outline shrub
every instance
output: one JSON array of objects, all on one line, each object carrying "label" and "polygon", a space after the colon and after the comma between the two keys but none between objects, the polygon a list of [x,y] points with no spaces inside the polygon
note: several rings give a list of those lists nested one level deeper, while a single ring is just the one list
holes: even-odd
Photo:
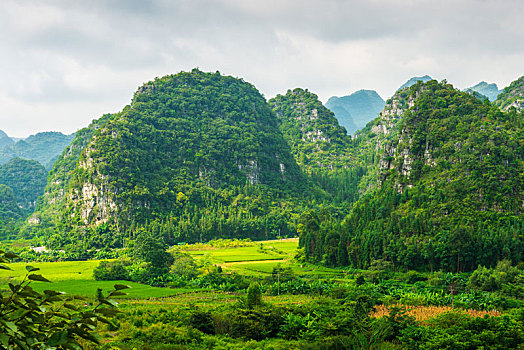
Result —
[{"label": "shrub", "polygon": [[128,260],[119,260],[115,261],[101,261],[99,265],[93,270],[93,275],[95,279],[100,281],[105,280],[105,281],[114,280],[130,280],[130,276],[127,267],[131,265],[131,262]]},{"label": "shrub", "polygon": [[[40,293],[32,289],[31,285],[32,281],[50,282],[42,276],[34,273],[40,269],[29,266],[25,266],[28,272],[21,282],[10,283],[8,291],[0,293],[0,347],[10,349],[80,349],[80,338],[99,344],[101,339],[94,331],[99,321],[110,325],[111,323],[108,319],[116,314],[116,310],[112,309],[114,303],[109,299],[101,297],[95,307],[80,311],[73,305],[75,297],[66,296],[61,292],[49,290]],[[6,263],[17,256],[0,250],[0,269],[11,270],[8,266],[1,264]],[[120,290],[129,288],[123,285],[115,285],[113,291],[108,294],[107,298],[124,295]]]},{"label": "shrub", "polygon": [[191,313],[189,321],[189,325],[198,330],[204,333],[209,334],[214,334],[214,326],[212,316],[210,312],[199,311],[195,311]]}]

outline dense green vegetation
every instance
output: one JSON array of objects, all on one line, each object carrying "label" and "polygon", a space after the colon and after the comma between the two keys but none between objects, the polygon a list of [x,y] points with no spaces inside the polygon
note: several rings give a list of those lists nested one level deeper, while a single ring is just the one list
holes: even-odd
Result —
[{"label": "dense green vegetation", "polygon": [[168,243],[205,240],[221,237],[248,237],[260,239],[295,233],[296,210],[305,204],[305,198],[312,196],[310,186],[291,155],[287,144],[278,129],[278,120],[258,91],[251,85],[235,78],[195,70],[157,79],[146,84],[137,91],[131,104],[121,112],[104,118],[88,130],[80,131],[72,145],[57,162],[50,176],[45,196],[26,231],[44,233],[48,246],[64,246],[81,241],[83,247],[121,246],[125,238],[135,238],[141,228],[163,238]]},{"label": "dense green vegetation", "polygon": [[[0,276],[2,294],[0,343],[25,342],[34,347],[37,336],[49,345],[78,344],[84,348],[161,349],[179,348],[256,349],[366,349],[517,348],[522,347],[524,294],[523,254],[524,150],[523,112],[518,110],[522,78],[505,89],[495,104],[455,89],[444,81],[419,82],[395,92],[380,115],[351,138],[312,92],[296,88],[267,102],[251,84],[235,78],[194,70],[156,79],[139,88],[130,104],[119,113],[105,115],[78,133],[56,162],[34,212],[22,225],[43,185],[46,171],[34,161],[15,159],[0,167],[0,238],[2,246],[18,252],[17,260],[29,261],[56,282],[53,288],[86,297],[85,305],[46,289],[45,282],[27,284],[26,271],[19,261]],[[74,324],[93,316],[91,307],[104,298],[115,283],[133,286],[128,296],[118,296],[122,311],[114,321],[96,329],[107,341],[95,346],[77,337],[95,332],[94,323],[75,334]],[[22,304],[46,303],[53,312],[33,310],[37,323],[19,316],[18,310],[2,314],[11,301],[3,295],[19,296]],[[56,323],[55,302],[71,305],[63,323]],[[26,338],[8,322],[28,328]],[[52,250],[34,251],[29,245],[45,245]],[[20,231],[26,239],[6,242]],[[267,241],[277,237],[297,237],[301,238]]]},{"label": "dense green vegetation", "polygon": [[[21,281],[10,281],[7,289],[0,290],[0,343],[4,349],[81,349],[82,340],[101,345],[100,339],[95,331],[98,322],[113,325],[109,319],[117,313],[114,309],[115,303],[110,298],[125,295],[121,291],[129,286],[115,284],[113,290],[108,293],[106,297],[99,293],[95,305],[87,309],[81,310],[74,302],[80,298],[70,295],[66,296],[61,292],[53,290],[46,290],[39,292],[33,289],[34,282],[51,283],[44,276],[35,273],[40,269],[32,266],[26,266],[26,273]],[[17,256],[0,250],[0,270],[10,270],[10,266],[4,265]]]},{"label": "dense green vegetation", "polygon": [[7,164],[0,165],[0,184],[3,184],[12,188],[14,193],[15,199],[18,205],[27,213],[33,212],[38,197],[43,194],[47,179],[48,172],[46,170],[40,163],[32,160],[27,160],[19,158],[11,159]]},{"label": "dense green vegetation", "polygon": [[323,106],[316,95],[306,90],[298,89],[288,90],[285,95],[279,95],[268,101],[280,121],[280,129],[291,148],[292,153],[298,164],[308,172],[318,169],[330,169],[328,170],[347,168],[351,159],[351,139],[344,128],[339,125],[333,113]]},{"label": "dense green vegetation", "polygon": [[0,184],[0,239],[7,239],[16,232],[18,228],[23,215],[22,211],[17,204],[13,191],[11,188],[3,184]]},{"label": "dense green vegetation", "polygon": [[[67,263],[36,263],[32,265],[55,282],[54,289],[78,292],[87,298],[75,307],[90,309],[100,295],[105,296],[113,284],[128,284],[133,287],[126,290],[127,296],[115,296],[112,304],[118,304],[120,313],[115,315],[110,325],[96,328],[104,341],[96,346],[77,339],[84,348],[159,349],[183,347],[193,349],[268,349],[344,349],[348,348],[427,349],[455,348],[476,349],[517,349],[523,342],[522,295],[513,294],[524,276],[522,269],[503,261],[493,269],[481,267],[471,274],[406,272],[398,273],[386,264],[375,264],[370,270],[330,269],[332,274],[322,277],[314,272],[295,270],[302,265],[296,240],[254,242],[220,240],[206,244],[186,245],[174,248],[170,271],[163,278],[150,281],[177,288],[148,288],[132,282],[92,281],[101,270],[121,276],[116,269],[106,269],[123,260],[101,261],[96,269],[94,261]],[[288,260],[272,272],[244,275],[239,268],[244,260],[256,254],[269,258],[274,248],[281,256],[296,255],[296,261]],[[127,253],[138,258],[129,271],[136,273],[147,260],[154,261],[154,257],[135,253],[143,248],[129,247]],[[19,280],[23,275],[20,264],[16,264],[15,274]],[[75,281],[81,281],[85,287],[81,292],[73,287]],[[145,239],[139,244],[151,248],[157,244]],[[237,263],[223,265],[225,255]],[[43,288],[33,283],[34,290],[39,291]]]},{"label": "dense green vegetation", "polygon": [[354,207],[350,215],[342,222],[335,220],[326,212],[309,213],[302,218],[305,229],[300,239],[309,261],[321,261],[329,265],[350,265],[361,268],[369,267],[374,261],[385,260],[397,267],[415,269],[473,270],[480,264],[494,266],[499,260],[510,259],[514,264],[522,260],[523,243],[522,239],[523,225],[521,204],[524,197],[522,172],[524,163],[523,158],[523,115],[515,112],[504,113],[488,102],[483,103],[470,95],[453,89],[451,85],[434,81],[424,84],[417,84],[409,89],[409,95],[416,96],[413,106],[404,112],[399,127],[399,136],[388,145],[382,159],[380,178],[382,185],[378,190],[364,196]]},{"label": "dense green vegetation", "polygon": [[[341,210],[346,214],[351,204],[359,197],[358,186],[360,179],[366,173],[366,168],[354,162],[354,153],[353,144],[344,127],[340,126],[332,112],[322,105],[317,96],[309,91],[297,88],[293,90],[288,90],[285,95],[279,95],[268,101],[280,121],[280,129],[291,149],[292,154],[299,165],[315,184],[321,187],[329,195],[327,201],[346,207]],[[324,198],[316,198],[321,201]]]},{"label": "dense green vegetation", "polygon": [[75,138],[59,157],[49,175],[44,195],[39,198],[33,216],[21,227],[21,234],[26,237],[44,237],[52,235],[57,230],[55,226],[61,209],[64,205],[66,192],[67,192],[73,171],[76,167],[81,153],[85,148],[91,139],[95,131],[100,128],[111,115],[107,114],[96,120],[93,120],[89,126],[80,130],[75,133]]},{"label": "dense green vegetation", "polygon": [[496,101],[494,103],[502,109],[505,110],[509,109],[510,107],[514,107],[518,111],[522,111],[524,108],[524,75],[518,79],[514,81],[499,94]]}]

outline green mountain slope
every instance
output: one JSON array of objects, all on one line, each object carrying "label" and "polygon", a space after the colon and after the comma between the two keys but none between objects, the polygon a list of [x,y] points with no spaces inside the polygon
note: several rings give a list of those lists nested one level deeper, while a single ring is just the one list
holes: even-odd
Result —
[{"label": "green mountain slope", "polygon": [[347,163],[350,159],[351,138],[346,134],[346,130],[340,126],[332,112],[322,105],[317,96],[309,91],[297,88],[293,90],[288,90],[285,95],[279,95],[268,101],[280,121],[280,129],[291,148],[292,153],[299,165],[308,171],[325,168],[330,169],[347,167]]},{"label": "green mountain slope", "polygon": [[61,211],[64,206],[72,175],[78,164],[81,153],[91,140],[95,131],[99,129],[107,120],[111,115],[107,114],[96,120],[93,120],[89,126],[76,132],[74,139],[70,144],[57,159],[52,170],[50,171],[44,193],[38,200],[36,205],[35,212],[29,218],[21,228],[21,234],[25,236],[31,236],[40,235],[44,233],[47,235],[56,232],[56,225],[61,214]]},{"label": "green mountain slope", "polygon": [[380,186],[360,199],[342,225],[334,229],[331,221],[310,217],[307,226],[312,228],[301,236],[301,241],[310,260],[323,261],[328,264],[367,267],[375,260],[384,259],[392,262],[395,266],[413,269],[473,270],[480,264],[491,265],[504,258],[517,262],[522,260],[523,243],[521,234],[523,230],[524,173],[523,114],[504,113],[491,104],[482,102],[468,94],[455,89],[450,85],[431,81],[425,84],[417,84],[405,91],[404,108],[387,120],[383,112],[374,125],[370,125],[377,137],[382,127],[382,134],[391,136],[388,140],[383,138],[374,142],[379,158],[377,176]]},{"label": "green mountain slope", "polygon": [[0,130],[0,152],[4,147],[8,146],[12,146],[14,143],[14,142],[4,131]]},{"label": "green mountain slope", "polygon": [[13,191],[11,188],[3,184],[0,184],[0,240],[6,239],[12,237],[14,232],[16,232],[19,224],[23,216],[23,212],[17,205]]},{"label": "green mountain slope", "polygon": [[[72,157],[69,165],[60,165],[64,158],[58,161],[50,177],[42,205],[31,220],[32,230],[36,230],[43,220],[39,214],[58,211],[58,219],[50,225],[51,244],[68,245],[81,237],[87,246],[120,245],[122,238],[136,233],[138,226],[163,235],[167,242],[190,241],[220,237],[270,237],[292,231],[291,215],[295,197],[304,198],[308,193],[308,185],[278,128],[278,120],[258,91],[250,84],[235,78],[193,70],[157,79],[140,87],[134,96],[132,103],[121,112],[111,116],[96,130],[76,162]],[[56,177],[64,177],[58,188],[53,188]]]},{"label": "green mountain slope", "polygon": [[279,95],[268,101],[280,121],[280,129],[285,139],[291,148],[291,152],[299,165],[310,177],[313,183],[318,185],[331,196],[331,201],[348,205],[355,201],[358,197],[357,183],[364,173],[364,167],[354,166],[355,160],[353,154],[353,144],[344,127],[340,126],[337,120],[329,109],[323,106],[316,95],[306,90],[297,88],[293,90],[288,90],[285,95]]},{"label": "green mountain slope", "polygon": [[494,103],[502,109],[506,111],[513,107],[518,111],[524,110],[524,75],[518,79],[514,81],[499,94],[496,101]]},{"label": "green mountain slope", "polygon": [[42,195],[46,184],[48,172],[46,170],[41,164],[35,161],[16,158],[11,160],[7,163],[0,166],[0,183],[10,187],[14,193],[15,199],[19,207],[23,208],[26,213],[32,212],[35,206],[36,201],[39,196]]},{"label": "green mountain slope", "polygon": [[377,92],[372,90],[360,90],[348,96],[338,97],[334,96],[329,99],[326,104],[326,107],[333,111],[340,124],[345,127],[350,135],[354,133],[356,130],[364,128],[368,122],[377,117],[384,107],[386,102],[379,96]]}]

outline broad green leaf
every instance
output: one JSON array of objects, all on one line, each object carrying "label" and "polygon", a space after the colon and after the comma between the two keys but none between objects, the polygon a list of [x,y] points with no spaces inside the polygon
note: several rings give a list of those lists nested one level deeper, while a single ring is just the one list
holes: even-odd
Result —
[{"label": "broad green leaf", "polygon": [[46,278],[41,275],[36,274],[32,274],[28,276],[28,279],[34,281],[38,281],[51,283],[52,282],[46,279]]},{"label": "broad green leaf", "polygon": [[61,295],[65,294],[64,292],[52,290],[44,290],[44,294],[51,296]]},{"label": "broad green leaf", "polygon": [[12,259],[20,257],[19,256],[15,254],[7,252],[7,253],[4,254],[4,257],[8,259]]},{"label": "broad green leaf", "polygon": [[115,290],[119,290],[128,289],[132,287],[128,285],[119,284],[115,284],[114,287]]},{"label": "broad green leaf", "polygon": [[5,265],[1,264],[0,265],[0,269],[7,270],[12,270],[11,268]]}]

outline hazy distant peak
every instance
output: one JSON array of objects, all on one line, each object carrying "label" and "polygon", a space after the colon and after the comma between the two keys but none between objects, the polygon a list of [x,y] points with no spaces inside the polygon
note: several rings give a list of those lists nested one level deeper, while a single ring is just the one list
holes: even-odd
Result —
[{"label": "hazy distant peak", "polygon": [[465,91],[473,91],[485,96],[491,101],[494,101],[497,97],[502,91],[498,89],[498,88],[497,84],[493,83],[488,83],[484,81],[481,81],[481,82],[471,87],[465,89]]},{"label": "hazy distant peak", "polygon": [[340,125],[344,126],[348,132],[348,134],[353,134],[356,130],[361,129],[370,121],[376,117],[381,112],[385,105],[385,102],[376,91],[361,89],[347,96],[339,97],[335,96],[330,98],[326,103],[326,107],[335,113],[335,117],[339,120]]},{"label": "hazy distant peak", "polygon": [[0,130],[0,149],[6,146],[9,146],[13,144],[14,142],[4,131]]},{"label": "hazy distant peak", "polygon": [[411,78],[405,83],[401,86],[399,88],[397,91],[411,86],[415,84],[419,81],[426,82],[432,80],[432,76],[431,78],[429,75],[425,75],[421,77],[413,77]]}]

